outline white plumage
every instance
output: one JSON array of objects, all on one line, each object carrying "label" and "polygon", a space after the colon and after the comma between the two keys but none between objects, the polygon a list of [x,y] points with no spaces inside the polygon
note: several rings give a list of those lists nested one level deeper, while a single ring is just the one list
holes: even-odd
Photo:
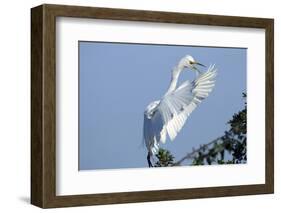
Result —
[{"label": "white plumage", "polygon": [[[215,83],[215,79],[217,72],[214,65],[210,66],[206,72],[202,73],[194,66],[197,65],[205,66],[195,61],[191,56],[185,56],[173,70],[171,82],[168,90],[161,100],[155,101],[149,104],[145,110],[144,115],[143,138],[148,151],[148,160],[149,166],[152,166],[150,162],[150,157],[158,152],[159,148],[160,142],[165,143],[167,134],[172,142],[184,125],[188,117],[201,101],[207,97],[214,87]],[[177,82],[180,74],[186,67],[197,72],[197,78],[191,82],[186,81],[177,87]]]}]

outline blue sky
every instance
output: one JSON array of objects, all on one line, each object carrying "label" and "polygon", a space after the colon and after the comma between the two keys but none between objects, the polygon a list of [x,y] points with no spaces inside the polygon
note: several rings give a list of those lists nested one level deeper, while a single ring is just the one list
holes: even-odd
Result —
[{"label": "blue sky", "polygon": [[[210,96],[201,103],[192,113],[181,131],[173,142],[169,141],[162,147],[171,151],[177,160],[201,144],[205,144],[222,135],[230,127],[225,123],[237,112],[243,108],[244,102],[242,98],[242,92],[246,92],[246,58],[247,50],[242,48],[219,48],[184,46],[132,44],[85,42],[79,42],[80,61],[79,70],[80,74],[79,79],[79,124],[79,163],[80,170],[101,169],[134,168],[147,167],[146,155],[147,151],[142,142],[143,112],[150,102],[160,99],[167,90],[170,80],[171,70],[183,56],[190,54],[198,61],[208,66],[215,63],[218,70],[215,87]],[[195,78],[195,73],[190,72],[183,72],[180,78],[180,82]]]}]

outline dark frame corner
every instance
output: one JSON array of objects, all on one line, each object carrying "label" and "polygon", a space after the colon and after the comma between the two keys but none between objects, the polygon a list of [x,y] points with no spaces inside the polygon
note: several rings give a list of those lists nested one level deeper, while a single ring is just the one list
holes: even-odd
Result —
[{"label": "dark frame corner", "polygon": [[[239,17],[162,12],[118,9],[85,7],[75,6],[53,5],[45,4],[31,9],[31,203],[39,207],[45,208],[90,205],[123,203],[140,202],[212,197],[246,195],[274,193],[274,19]],[[56,196],[56,130],[55,126],[56,116],[56,111],[55,107],[56,103],[55,93],[56,89],[55,80],[55,65],[56,61],[55,54],[55,34],[56,16],[83,18],[88,18],[151,22],[223,26],[255,28],[261,28],[266,30],[266,137],[266,183],[257,185],[200,188],[192,189],[179,189],[152,191],[97,194],[83,195]]]}]

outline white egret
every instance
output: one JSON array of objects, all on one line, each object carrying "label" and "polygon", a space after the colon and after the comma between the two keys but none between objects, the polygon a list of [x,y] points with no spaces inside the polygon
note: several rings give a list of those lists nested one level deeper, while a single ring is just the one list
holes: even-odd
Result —
[{"label": "white egret", "polygon": [[[149,167],[153,167],[150,158],[158,152],[159,148],[160,142],[165,143],[166,141],[166,136],[167,134],[172,142],[185,123],[188,117],[201,101],[207,97],[214,87],[215,83],[215,78],[217,71],[214,65],[210,66],[206,72],[202,73],[195,65],[205,66],[194,60],[193,56],[187,55],[181,59],[172,71],[172,75],[170,84],[168,90],[162,98],[149,104],[144,113],[143,138],[148,152],[147,159]],[[188,81],[183,82],[180,86],[176,87],[180,73],[186,69],[192,70],[196,72],[196,77],[192,82]]]}]

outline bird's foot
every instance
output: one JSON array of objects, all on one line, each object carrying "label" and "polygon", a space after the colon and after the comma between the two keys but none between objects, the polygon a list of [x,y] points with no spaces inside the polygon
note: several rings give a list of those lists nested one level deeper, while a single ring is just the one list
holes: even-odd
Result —
[{"label": "bird's foot", "polygon": [[151,162],[151,157],[149,153],[148,152],[147,159],[148,165],[149,167],[153,167],[153,164]]}]

